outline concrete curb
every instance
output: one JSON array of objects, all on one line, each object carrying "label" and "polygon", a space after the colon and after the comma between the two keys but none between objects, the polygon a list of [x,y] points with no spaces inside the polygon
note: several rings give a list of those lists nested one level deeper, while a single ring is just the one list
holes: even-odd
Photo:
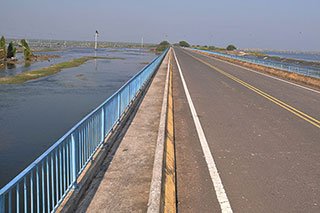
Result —
[{"label": "concrete curb", "polygon": [[[172,111],[172,98],[169,98],[170,88],[172,84],[170,80],[172,81],[170,65],[171,48],[168,53],[168,63],[167,72],[162,105],[158,134],[154,163],[152,179],[150,189],[148,208],[147,213],[157,213],[165,211],[165,209],[171,212],[176,212],[175,179],[175,171],[173,137],[173,121],[172,119],[170,125],[168,125],[168,119],[169,107]],[[171,136],[168,141],[168,126],[170,129]],[[168,146],[170,146],[170,155],[166,154]],[[168,178],[167,171],[171,171],[174,170]],[[170,161],[170,169],[168,169],[167,161]],[[171,108],[169,105],[169,100],[171,100]],[[168,191],[171,196],[166,196]],[[172,113],[170,115],[173,120]],[[172,90],[171,93],[172,96]]]},{"label": "concrete curb", "polygon": [[170,64],[171,60],[169,60],[170,74],[169,78],[168,99],[167,119],[166,126],[166,136],[165,147],[164,168],[163,172],[164,172],[163,201],[163,212],[169,212],[171,213],[176,212],[177,199],[176,196],[176,171],[175,148],[174,124],[173,111],[174,106],[173,101],[173,69],[172,64]]},{"label": "concrete curb", "polygon": [[[168,66],[164,91],[162,108],[161,110],[161,114],[159,126],[157,142],[154,162],[152,179],[150,189],[149,199],[148,204],[148,208],[147,212],[150,213],[156,213],[160,212],[161,206],[161,201],[162,181],[163,177],[162,172],[163,168],[164,148],[165,139],[166,123],[167,108],[168,98],[168,93],[169,71],[169,66]],[[168,52],[168,56],[170,54],[171,50]]]}]

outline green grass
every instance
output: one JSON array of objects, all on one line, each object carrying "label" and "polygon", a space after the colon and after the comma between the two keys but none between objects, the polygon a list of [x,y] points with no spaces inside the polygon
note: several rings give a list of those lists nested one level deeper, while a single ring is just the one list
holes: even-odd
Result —
[{"label": "green grass", "polygon": [[28,81],[37,79],[52,75],[57,73],[63,70],[64,69],[70,68],[77,67],[81,65],[90,60],[97,59],[121,59],[123,60],[125,58],[122,58],[100,57],[86,56],[88,57],[83,57],[60,63],[47,67],[36,70],[21,73],[17,75],[8,77],[4,77],[0,78],[0,84],[20,84]]},{"label": "green grass", "polygon": [[247,53],[249,54],[256,57],[270,57],[268,55],[261,52],[257,52],[252,51],[248,52]]}]

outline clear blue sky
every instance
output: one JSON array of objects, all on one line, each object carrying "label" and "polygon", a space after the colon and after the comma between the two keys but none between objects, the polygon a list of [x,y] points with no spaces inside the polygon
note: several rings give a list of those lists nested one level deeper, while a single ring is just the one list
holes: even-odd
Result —
[{"label": "clear blue sky", "polygon": [[311,50],[320,51],[320,0],[192,0],[82,0],[2,0],[0,18],[0,35],[17,38],[36,38],[78,40],[92,40],[96,28],[100,33],[100,40],[113,41],[123,41],[140,42],[142,35],[145,42],[157,43],[166,38],[171,42],[176,42],[180,40],[186,40],[193,44],[204,44],[222,46],[232,43],[241,48],[253,48],[299,50]]}]

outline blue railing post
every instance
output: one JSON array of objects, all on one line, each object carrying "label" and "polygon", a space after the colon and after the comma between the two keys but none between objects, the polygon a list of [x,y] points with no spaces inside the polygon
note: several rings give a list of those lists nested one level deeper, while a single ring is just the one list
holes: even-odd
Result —
[{"label": "blue railing post", "polygon": [[3,193],[1,196],[0,194],[0,213],[4,213],[5,211],[5,198]]},{"label": "blue railing post", "polygon": [[102,107],[101,116],[101,141],[99,142],[103,142],[104,141],[105,133],[105,112],[104,107]]},{"label": "blue railing post", "polygon": [[78,153],[76,149],[77,145],[76,147],[76,141],[74,137],[74,133],[72,133],[71,136],[71,164],[72,172],[71,176],[73,184],[73,188],[77,188],[77,165]]},{"label": "blue railing post", "polygon": [[129,86],[129,90],[128,95],[129,93],[128,98],[128,103],[132,102],[130,101],[131,99],[131,84],[127,85]]},{"label": "blue railing post", "polygon": [[118,120],[117,118],[118,122],[120,120],[120,116],[121,112],[120,113],[121,109],[121,90],[118,94]]},{"label": "blue railing post", "polygon": [[26,181],[26,177],[24,177],[23,185],[24,197],[24,211],[27,212],[27,188]]}]

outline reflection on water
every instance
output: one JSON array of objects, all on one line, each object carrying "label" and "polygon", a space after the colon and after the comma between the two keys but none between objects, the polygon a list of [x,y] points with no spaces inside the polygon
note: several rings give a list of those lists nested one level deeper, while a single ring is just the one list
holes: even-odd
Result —
[{"label": "reflection on water", "polygon": [[[118,51],[99,50],[96,55],[106,55],[110,57],[122,57],[126,60],[92,60],[79,67],[65,70],[55,75],[42,79],[19,85],[0,85],[0,188],[14,177],[49,147],[83,117],[100,104],[117,90],[131,77],[145,66],[142,62],[151,61],[156,55],[149,53],[137,54],[132,50],[122,49]],[[89,50],[82,49],[83,53],[79,49],[74,51],[77,56],[84,54]],[[34,63],[27,68],[34,69]]]},{"label": "reflection on water", "polygon": [[0,62],[0,71],[5,69],[5,63],[4,62]]},{"label": "reflection on water", "polygon": [[24,66],[25,67],[30,67],[31,66],[31,62],[29,61],[25,61]]},{"label": "reflection on water", "polygon": [[5,62],[3,63],[1,63],[0,66],[0,71],[2,71],[14,69],[16,68],[16,64],[15,63]]}]

